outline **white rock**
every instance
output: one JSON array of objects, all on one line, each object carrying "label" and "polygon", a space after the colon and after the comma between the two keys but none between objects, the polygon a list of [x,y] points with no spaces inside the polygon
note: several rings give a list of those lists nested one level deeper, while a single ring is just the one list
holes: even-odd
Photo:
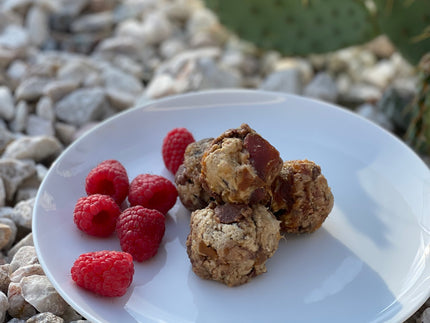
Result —
[{"label": "white rock", "polygon": [[2,9],[7,12],[8,11],[26,12],[28,8],[34,1],[35,0],[4,0],[3,3]]},{"label": "white rock", "polygon": [[28,319],[25,323],[63,323],[64,321],[64,319],[63,318],[53,314],[53,313],[48,312],[44,312],[35,315]]},{"label": "white rock", "polygon": [[[77,79],[72,78],[71,80],[54,80],[50,82],[45,86],[43,90],[43,94],[50,98],[51,98],[51,100],[55,102],[59,100],[79,87],[80,81],[84,81],[85,80],[81,80],[79,76],[75,78]],[[63,76],[64,78],[64,73]]]},{"label": "white rock", "polygon": [[36,111],[35,111],[37,116],[51,122],[55,121],[55,112],[53,106],[53,102],[51,98],[47,96],[42,96],[44,97],[40,98],[36,106]]},{"label": "white rock", "polygon": [[286,57],[281,59],[274,62],[274,71],[282,71],[288,69],[297,69],[300,71],[303,84],[308,84],[312,79],[314,75],[312,66],[308,60],[302,58],[290,57]]},{"label": "white rock", "polygon": [[58,70],[57,76],[59,80],[74,82],[78,84],[83,84],[87,77],[91,74],[98,71],[90,61],[86,60],[79,59],[75,59],[67,63]]},{"label": "white rock", "polygon": [[74,1],[66,0],[57,0],[60,4],[60,13],[71,17],[75,17],[81,13],[84,9],[86,7],[89,5],[90,0],[72,0]]},{"label": "white rock", "polygon": [[116,55],[113,60],[113,64],[119,68],[126,73],[132,75],[138,79],[142,79],[144,75],[144,69],[142,65],[135,60],[127,56],[123,55]]},{"label": "white rock", "polygon": [[17,100],[21,100],[32,101],[39,99],[43,94],[43,90],[45,86],[49,83],[49,79],[35,76],[26,79],[21,83],[20,83],[15,92],[15,96]]},{"label": "white rock", "polygon": [[22,132],[24,131],[27,124],[28,116],[29,112],[29,108],[26,102],[27,101],[19,101],[16,107],[15,116],[13,120],[11,121],[10,125],[10,129],[14,132]]},{"label": "white rock", "polygon": [[139,42],[135,38],[128,36],[118,36],[116,37],[108,38],[100,42],[95,51],[103,54],[115,56],[116,55],[126,55],[134,59],[139,59],[142,54],[146,52],[143,42]]},{"label": "white rock", "polygon": [[27,14],[26,19],[26,28],[29,35],[30,43],[36,46],[40,46],[45,43],[49,36],[48,15],[46,11],[39,6],[35,5],[30,8]]},{"label": "white rock", "polygon": [[21,228],[31,230],[32,226],[31,221],[32,223],[32,213],[34,205],[35,198],[31,198],[27,200],[19,201],[14,207],[14,209],[12,215],[12,219],[16,224],[18,228],[18,230]]},{"label": "white rock", "polygon": [[197,9],[192,12],[190,17],[186,24],[186,30],[189,35],[194,35],[200,32],[204,32],[209,30],[213,28],[213,26],[217,24],[218,20],[215,15],[211,10],[202,7]]},{"label": "white rock", "polygon": [[291,68],[272,73],[264,80],[260,86],[260,89],[270,91],[284,92],[286,93],[301,94],[303,89],[303,85],[301,73],[297,68]]},{"label": "white rock", "polygon": [[118,25],[115,31],[115,34],[120,37],[129,37],[143,42],[145,37],[145,32],[143,28],[143,23],[137,20],[133,19],[129,19],[122,22]]},{"label": "white rock", "polygon": [[1,290],[0,293],[0,322],[4,322],[9,306],[9,302],[7,296]]},{"label": "white rock", "polygon": [[23,27],[16,25],[10,25],[5,28],[0,36],[0,47],[5,47],[11,49],[19,49],[23,48],[27,46],[29,42],[29,37],[27,31]]},{"label": "white rock", "polygon": [[77,33],[89,32],[90,33],[96,32],[109,31],[112,27],[114,22],[112,13],[108,11],[103,12],[83,15],[79,17],[72,22],[71,27],[72,32]]},{"label": "white rock", "polygon": [[28,161],[22,161],[14,159],[0,158],[0,176],[3,180],[4,185],[6,192],[6,197],[7,201],[11,201],[17,189],[22,183],[24,180],[32,176],[36,172],[34,162]]},{"label": "white rock", "polygon": [[144,22],[142,27],[144,35],[144,39],[145,43],[152,44],[150,45],[158,44],[169,38],[173,30],[173,28],[170,22],[167,18],[161,11],[155,11],[145,17]]},{"label": "white rock", "polygon": [[8,298],[9,306],[8,312],[12,317],[20,319],[26,320],[31,317],[37,313],[36,309],[24,299],[20,283],[10,283],[8,289],[8,295],[7,293]]},{"label": "white rock", "polygon": [[26,131],[27,135],[32,136],[54,136],[55,131],[54,130],[53,126],[53,122],[45,119],[36,115],[30,114],[27,121]]},{"label": "white rock", "polygon": [[41,265],[36,263],[34,264],[26,265],[19,268],[12,273],[11,273],[9,278],[11,282],[17,283],[21,282],[22,278],[34,275],[44,275],[44,272]]},{"label": "white rock", "polygon": [[132,106],[133,106],[137,96],[114,88],[107,88],[106,91],[106,95],[109,101],[109,102],[115,109],[122,110],[126,109]]},{"label": "white rock", "polygon": [[338,92],[335,81],[329,74],[325,73],[319,73],[304,89],[304,95],[314,98],[330,102],[336,102],[338,97]]},{"label": "white rock", "polygon": [[43,275],[33,275],[31,276],[25,277],[21,280],[20,284],[22,289],[22,294],[25,300],[36,308],[40,312],[50,312],[56,315],[62,315],[65,311],[68,306],[66,302],[60,296],[52,285],[47,277]]},{"label": "white rock", "polygon": [[11,262],[10,265],[10,272],[11,274],[21,267],[34,264],[38,264],[39,263],[36,252],[34,246],[22,246],[13,257]]},{"label": "white rock", "polygon": [[353,103],[374,102],[378,101],[382,96],[382,90],[375,86],[369,84],[361,83],[356,83],[351,85],[348,92],[343,94],[342,101],[351,102]]},{"label": "white rock", "polygon": [[198,69],[197,73],[201,74],[201,81],[197,88],[190,88],[190,90],[202,89],[211,89],[232,88],[236,88],[241,86],[241,78],[238,72],[233,70],[229,70],[221,67],[211,58],[203,58],[198,60]]},{"label": "white rock", "polygon": [[6,73],[9,79],[18,84],[24,77],[28,68],[26,63],[20,60],[14,60],[9,66]]},{"label": "white rock", "polygon": [[143,86],[141,82],[137,78],[132,75],[128,74],[117,68],[112,67],[108,67],[103,70],[102,77],[104,81],[104,84],[106,88],[128,93],[131,94],[137,95],[143,92]]},{"label": "white rock", "polygon": [[145,92],[145,96],[149,99],[155,99],[163,97],[169,95],[177,94],[180,90],[175,88],[175,82],[172,76],[168,74],[157,74],[151,81],[148,85]]},{"label": "white rock", "polygon": [[[15,241],[17,233],[17,228],[15,223],[12,219],[5,217],[0,217],[0,224],[3,224],[9,227],[10,233],[10,237],[9,235],[8,242],[3,246],[4,248],[5,249],[9,249]],[[5,199],[4,197],[3,200]]]},{"label": "white rock", "polygon": [[23,159],[29,159],[33,160],[37,162],[44,160],[48,158],[56,157],[62,150],[62,146],[58,139],[52,136],[36,136],[32,137],[24,136],[17,139],[7,146],[3,155],[4,158]]},{"label": "white rock", "polygon": [[386,88],[393,79],[395,75],[395,69],[393,65],[390,61],[386,60],[381,60],[373,66],[366,69],[362,71],[362,79],[363,81],[376,86],[382,89]]},{"label": "white rock", "polygon": [[187,46],[185,42],[182,38],[176,37],[168,39],[160,44],[160,52],[161,56],[165,59],[169,59],[180,53],[185,51],[187,47]]},{"label": "white rock", "polygon": [[2,118],[6,120],[11,120],[14,116],[14,102],[12,94],[8,87],[4,86],[0,86],[0,118]]},{"label": "white rock", "polygon": [[91,88],[87,89],[79,89],[69,94],[56,103],[55,109],[57,118],[73,125],[80,126],[91,121],[97,120],[104,114],[106,102],[105,97],[105,91],[100,88]]}]

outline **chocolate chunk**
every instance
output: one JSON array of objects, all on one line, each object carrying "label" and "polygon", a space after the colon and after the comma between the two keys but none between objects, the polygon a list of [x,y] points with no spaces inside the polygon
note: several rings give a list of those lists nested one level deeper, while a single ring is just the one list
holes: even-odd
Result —
[{"label": "chocolate chunk", "polygon": [[275,177],[279,172],[282,166],[282,161],[279,152],[266,140],[256,133],[250,133],[245,137],[244,142],[244,146],[248,151],[250,155],[250,161],[252,165],[255,169],[259,177],[265,181],[271,177],[275,172]]},{"label": "chocolate chunk", "polygon": [[217,205],[214,210],[216,216],[221,223],[228,224],[234,223],[239,221],[242,217],[249,217],[252,213],[252,209],[244,204],[224,204],[222,205]]},{"label": "chocolate chunk", "polygon": [[218,255],[215,249],[211,247],[206,245],[203,241],[200,241],[199,246],[199,253],[210,258],[216,259],[218,256]]}]

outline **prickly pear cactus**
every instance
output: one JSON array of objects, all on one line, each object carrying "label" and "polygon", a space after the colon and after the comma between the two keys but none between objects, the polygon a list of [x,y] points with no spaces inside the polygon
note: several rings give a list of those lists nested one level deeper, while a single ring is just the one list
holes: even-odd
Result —
[{"label": "prickly pear cactus", "polygon": [[414,65],[418,64],[421,57],[425,54],[430,51],[430,0],[375,0],[377,11],[378,21],[381,31],[387,35],[402,55]]},{"label": "prickly pear cactus", "polygon": [[419,66],[420,82],[418,93],[409,108],[413,118],[406,134],[406,141],[410,143],[418,152],[423,153],[430,154],[430,52],[421,59]]},{"label": "prickly pear cactus", "polygon": [[241,38],[252,42],[257,46],[264,49],[275,49],[286,55],[304,55],[312,53],[322,53],[365,42],[373,38],[376,34],[374,18],[366,8],[363,1],[357,0],[217,0],[205,0],[206,5],[218,15],[221,23],[234,32]]}]

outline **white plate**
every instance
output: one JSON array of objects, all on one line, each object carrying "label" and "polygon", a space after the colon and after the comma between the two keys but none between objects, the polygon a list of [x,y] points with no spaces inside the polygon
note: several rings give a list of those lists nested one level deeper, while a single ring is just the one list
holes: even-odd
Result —
[{"label": "white plate", "polygon": [[[410,316],[428,298],[430,289],[429,242],[429,221],[430,172],[423,162],[403,143],[379,127],[341,108],[301,97],[276,93],[240,90],[202,92],[168,98],[123,113],[104,123],[72,144],[52,166],[38,193],[33,216],[33,229],[35,246],[44,271],[64,299],[89,320],[96,322],[263,322],[399,322]],[[104,239],[92,238],[80,232],[73,223],[72,213],[76,200],[84,194],[84,179],[91,168],[104,159],[117,159],[125,165],[131,179],[141,173],[155,173],[174,179],[164,167],[161,155],[161,142],[168,130],[181,126],[187,127],[197,139],[216,135],[246,122],[279,149],[284,160],[306,158],[319,163],[335,197],[335,206],[322,228],[312,235],[290,236],[280,242],[279,248],[267,264],[268,272],[239,287],[231,288],[215,282],[202,280],[193,274],[185,249],[185,241],[188,233],[189,213],[178,202],[167,217],[165,238],[156,257],[146,263],[136,263],[134,280],[125,296],[118,298],[99,297],[77,287],[71,279],[70,269],[75,259],[82,253],[96,250],[111,249],[119,250],[119,243],[115,237]]]}]

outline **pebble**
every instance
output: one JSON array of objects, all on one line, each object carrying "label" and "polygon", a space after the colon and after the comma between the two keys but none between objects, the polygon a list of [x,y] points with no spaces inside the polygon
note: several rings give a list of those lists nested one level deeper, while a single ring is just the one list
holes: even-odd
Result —
[{"label": "pebble", "polygon": [[20,282],[22,293],[23,298],[35,308],[40,312],[50,312],[56,315],[62,315],[66,310],[67,304],[61,297],[52,285],[47,277],[43,275],[30,275],[22,278]]},{"label": "pebble", "polygon": [[329,102],[336,102],[338,98],[338,90],[335,82],[333,78],[329,74],[325,73],[320,73],[315,76],[315,78],[304,88],[303,93],[306,96],[318,99]]},{"label": "pebble", "polygon": [[274,91],[288,93],[297,94],[301,94],[303,90],[303,82],[302,78],[301,73],[297,68],[291,68],[279,71],[269,74],[265,80],[260,84],[260,89],[268,91]]},{"label": "pebble", "polygon": [[12,93],[8,87],[4,86],[0,86],[0,118],[9,121],[14,117],[14,109],[15,109],[13,96]]},{"label": "pebble", "polygon": [[[79,314],[58,297],[43,272],[35,254],[31,228],[32,211],[37,190],[53,161],[68,145],[106,118],[134,106],[147,104],[153,100],[171,95],[207,89],[232,88],[249,88],[303,95],[345,106],[394,133],[408,125],[408,116],[398,114],[398,107],[415,94],[418,87],[416,70],[402,58],[384,35],[365,45],[349,47],[335,52],[304,57],[284,57],[276,51],[263,51],[231,34],[220,25],[216,15],[198,0],[72,0],[0,0],[0,278],[0,322],[84,322]],[[6,319],[2,318],[2,299],[6,299],[8,308]],[[425,306],[415,317],[428,320]]]},{"label": "pebble", "polygon": [[73,125],[80,126],[84,125],[86,123],[100,119],[104,112],[106,103],[105,92],[103,88],[84,88],[82,89],[78,89],[64,97],[64,98],[57,102],[55,106],[56,115],[58,119]]},{"label": "pebble", "polygon": [[9,307],[9,304],[8,299],[4,292],[0,291],[0,322],[4,322],[4,321],[6,317],[7,311]]}]

